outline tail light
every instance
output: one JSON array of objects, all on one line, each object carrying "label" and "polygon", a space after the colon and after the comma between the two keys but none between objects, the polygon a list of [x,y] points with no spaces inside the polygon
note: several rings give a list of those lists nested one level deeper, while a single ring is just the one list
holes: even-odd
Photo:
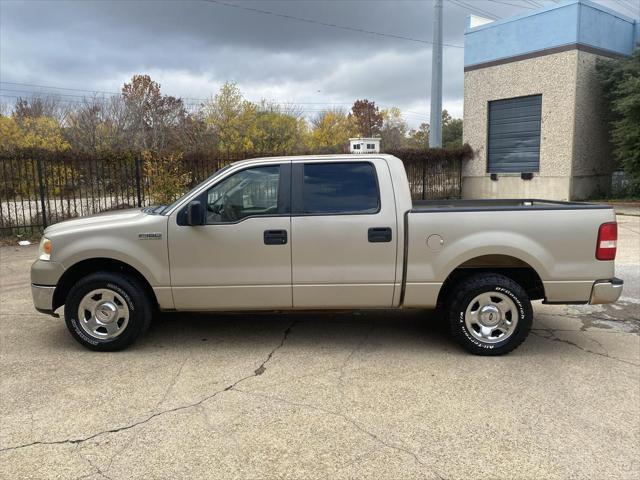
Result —
[{"label": "tail light", "polygon": [[603,223],[599,228],[596,250],[596,259],[604,261],[613,260],[615,259],[617,247],[617,222]]}]

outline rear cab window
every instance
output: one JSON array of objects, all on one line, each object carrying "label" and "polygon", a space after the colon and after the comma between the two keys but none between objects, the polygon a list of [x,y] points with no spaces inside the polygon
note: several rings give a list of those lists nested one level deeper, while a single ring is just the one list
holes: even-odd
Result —
[{"label": "rear cab window", "polygon": [[374,214],[380,212],[380,195],[375,166],[370,162],[361,161],[357,162],[335,162],[294,164],[294,198],[293,213],[301,215],[338,215],[361,214]]}]

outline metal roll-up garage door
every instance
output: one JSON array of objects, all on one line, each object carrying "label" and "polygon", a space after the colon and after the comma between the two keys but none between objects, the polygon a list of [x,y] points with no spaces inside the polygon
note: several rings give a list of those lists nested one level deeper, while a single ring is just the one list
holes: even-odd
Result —
[{"label": "metal roll-up garage door", "polygon": [[499,100],[489,101],[488,136],[488,173],[510,173],[539,172],[539,165],[542,94],[529,96]]}]

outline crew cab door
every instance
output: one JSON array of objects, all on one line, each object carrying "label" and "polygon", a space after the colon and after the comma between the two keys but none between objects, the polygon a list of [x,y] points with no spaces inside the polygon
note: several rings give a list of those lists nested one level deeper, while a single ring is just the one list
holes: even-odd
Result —
[{"label": "crew cab door", "polygon": [[342,308],[391,307],[393,303],[398,239],[396,209],[390,174],[387,164],[383,159],[337,160],[293,161],[292,166],[292,262],[293,304],[295,308]]},{"label": "crew cab door", "polygon": [[169,222],[168,240],[172,289],[176,310],[267,309],[292,308],[291,271],[290,198],[290,162],[248,167],[229,174],[196,198],[205,205],[206,225],[190,226],[185,224],[185,207],[173,215]]}]

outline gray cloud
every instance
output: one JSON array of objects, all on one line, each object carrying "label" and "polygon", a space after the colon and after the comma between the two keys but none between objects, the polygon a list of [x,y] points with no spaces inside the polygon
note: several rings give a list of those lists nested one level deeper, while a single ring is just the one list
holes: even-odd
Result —
[{"label": "gray cloud", "polygon": [[[161,84],[165,93],[185,97],[201,98],[213,94],[225,80],[236,81],[248,98],[304,102],[309,113],[322,107],[321,102],[347,105],[357,98],[368,98],[384,105],[397,105],[407,112],[407,119],[413,126],[427,118],[430,82],[431,48],[428,44],[351,32],[197,0],[124,1],[82,0],[42,1],[0,0],[0,80],[94,90],[116,91],[135,73],[148,73]],[[432,36],[432,2],[416,0],[266,0],[260,1],[224,0],[239,7],[255,8],[357,28],[427,40]],[[444,48],[444,105],[455,115],[462,115],[463,56],[460,48]],[[446,1],[444,15],[445,43],[462,45],[466,10]],[[466,0],[503,17],[526,10],[486,0]],[[4,96],[18,93],[6,90],[24,88],[2,84]],[[75,93],[66,91],[69,101]]]}]

